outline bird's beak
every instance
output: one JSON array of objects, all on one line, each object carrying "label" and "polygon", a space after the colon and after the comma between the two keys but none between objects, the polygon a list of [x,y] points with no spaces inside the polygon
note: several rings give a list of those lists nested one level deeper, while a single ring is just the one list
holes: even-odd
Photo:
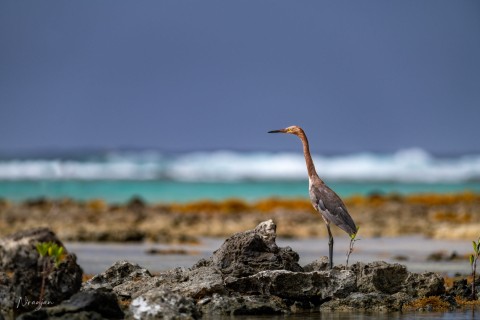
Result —
[{"label": "bird's beak", "polygon": [[277,130],[273,130],[268,132],[269,133],[287,133],[286,129],[281,129]]}]

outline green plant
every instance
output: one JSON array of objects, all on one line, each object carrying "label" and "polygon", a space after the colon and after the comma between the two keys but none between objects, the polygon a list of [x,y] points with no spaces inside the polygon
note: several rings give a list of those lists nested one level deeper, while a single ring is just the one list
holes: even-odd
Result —
[{"label": "green plant", "polygon": [[472,269],[472,300],[476,300],[475,284],[476,274],[476,267],[478,258],[480,254],[480,236],[477,241],[472,241],[474,252],[469,258],[471,267]]},{"label": "green plant", "polygon": [[350,235],[350,241],[349,250],[347,251],[346,260],[346,268],[348,267],[349,259],[350,255],[352,254],[354,249],[354,245],[356,241],[360,240],[362,239],[357,239],[357,235],[359,231],[360,227],[357,227],[357,229],[356,233]]},{"label": "green plant", "polygon": [[53,242],[41,242],[36,245],[37,251],[43,261],[42,276],[42,282],[40,290],[39,304],[41,307],[44,298],[46,281],[51,272],[63,261],[64,255],[64,248]]}]

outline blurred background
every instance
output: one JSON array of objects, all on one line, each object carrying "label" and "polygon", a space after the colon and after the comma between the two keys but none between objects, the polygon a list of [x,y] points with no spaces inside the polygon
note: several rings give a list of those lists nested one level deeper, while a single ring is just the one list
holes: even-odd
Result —
[{"label": "blurred background", "polygon": [[38,197],[86,199],[101,198],[109,202],[124,202],[136,195],[150,202],[237,198],[252,200],[273,196],[306,197],[306,173],[300,142],[296,137],[268,135],[267,131],[294,125],[302,126],[308,135],[318,173],[342,195],[388,193],[480,191],[480,146],[478,141],[480,112],[480,3],[473,1],[403,1],[399,2],[305,1],[299,4],[286,1],[141,1],[66,2],[62,1],[1,1],[0,9],[0,197],[17,201]]},{"label": "blurred background", "polygon": [[[201,257],[208,257],[230,234],[254,228],[260,221],[275,219],[280,244],[298,250],[303,265],[327,253],[326,230],[308,201],[308,182],[300,140],[294,136],[272,135],[266,132],[297,124],[305,129],[319,175],[343,198],[363,237],[350,261],[403,261],[411,271],[469,272],[468,251],[480,228],[480,1],[211,1],[26,1],[0,1],[0,232],[2,236],[27,228],[49,227],[75,252],[86,273],[100,273],[117,260],[128,259],[154,271],[193,264]],[[337,261],[349,247],[349,237],[334,227]]]}]

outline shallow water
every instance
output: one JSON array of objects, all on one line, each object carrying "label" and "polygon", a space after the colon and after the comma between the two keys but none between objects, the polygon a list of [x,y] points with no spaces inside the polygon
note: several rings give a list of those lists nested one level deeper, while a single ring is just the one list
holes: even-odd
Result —
[{"label": "shallow water", "polygon": [[[201,245],[172,245],[148,243],[127,244],[111,243],[67,243],[66,246],[68,250],[77,254],[78,262],[87,274],[96,274],[102,272],[118,260],[129,260],[147,268],[152,272],[157,272],[177,267],[190,267],[200,259],[210,257],[215,249],[220,247],[225,239],[207,238],[201,238]],[[427,261],[427,257],[431,252],[443,251],[449,254],[455,251],[460,256],[466,255],[471,248],[471,241],[425,239],[420,236],[410,236],[406,237],[386,238],[365,238],[356,242],[354,251],[350,258],[349,264],[359,261],[366,262],[380,260],[405,264],[410,271],[415,272],[432,271],[450,275],[457,273],[466,274],[470,273],[470,266],[467,258],[453,261],[435,262]],[[308,239],[277,239],[277,244],[282,247],[289,246],[300,255],[300,264],[304,265],[327,254],[328,248],[327,239],[310,238]],[[347,251],[349,244],[349,238],[345,237],[335,237],[334,260],[335,264],[345,264]],[[145,252],[151,248],[164,249],[184,250],[191,254],[150,255]],[[395,256],[403,256],[409,259],[405,261],[396,261]]]},{"label": "shallow water", "polygon": [[[126,202],[136,195],[149,202],[185,202],[203,199],[222,200],[228,198],[239,198],[249,201],[253,201],[269,197],[282,197],[295,198],[308,196],[308,180],[288,181],[245,181],[223,182],[186,182],[163,180],[11,180],[0,180],[0,197],[15,201],[22,201],[28,199],[41,197],[56,198],[70,198],[78,200],[84,200],[99,198],[111,203],[116,202]],[[373,193],[397,193],[401,194],[424,193],[447,193],[469,191],[480,192],[480,181],[439,183],[370,182],[327,181],[331,187],[342,197],[354,195],[367,195]]]},{"label": "shallow water", "polygon": [[445,312],[405,312],[383,313],[357,312],[327,312],[311,313],[288,315],[251,316],[219,317],[214,320],[225,320],[229,319],[240,320],[297,320],[303,319],[308,320],[377,320],[408,320],[413,319],[417,320],[422,319],[433,319],[456,320],[469,320],[480,319],[480,308],[479,308]]}]

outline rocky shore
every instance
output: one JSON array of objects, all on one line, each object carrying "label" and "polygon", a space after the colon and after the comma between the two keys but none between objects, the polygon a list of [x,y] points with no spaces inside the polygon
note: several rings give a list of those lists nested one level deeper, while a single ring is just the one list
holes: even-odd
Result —
[{"label": "rocky shore", "polygon": [[[201,237],[227,237],[234,233],[251,228],[260,222],[270,218],[280,222],[277,233],[281,237],[291,237],[302,238],[327,236],[322,220],[312,207],[308,199],[266,199],[251,203],[236,199],[231,199],[217,202],[208,200],[188,203],[170,203],[148,204],[137,197],[125,204],[109,204],[100,199],[83,202],[69,199],[51,200],[42,198],[18,203],[0,200],[0,236],[5,236],[14,232],[30,228],[49,227],[64,241],[122,242],[147,241],[168,243],[179,242],[196,242]],[[357,225],[361,226],[360,237],[391,237],[420,234],[430,238],[445,239],[478,239],[480,227],[480,194],[466,192],[458,194],[423,194],[406,196],[373,194],[366,197],[351,197],[344,200]],[[338,234],[343,231],[333,227],[333,232]]]},{"label": "rocky shore", "polygon": [[[419,274],[409,272],[402,264],[389,264],[380,261],[356,263],[347,267],[339,265],[329,270],[326,257],[300,267],[298,254],[289,247],[278,247],[276,243],[276,226],[271,219],[260,223],[255,229],[237,233],[231,236],[207,259],[202,259],[190,268],[176,268],[154,275],[141,266],[125,261],[119,261],[103,272],[82,283],[82,268],[77,264],[74,253],[67,252],[63,260],[47,277],[44,298],[39,302],[42,273],[42,259],[35,248],[36,243],[48,241],[64,246],[53,232],[45,228],[28,230],[0,239],[0,311],[4,318],[37,319],[203,319],[220,316],[263,314],[293,314],[344,311],[374,311],[387,312],[407,310],[452,310],[461,306],[471,293],[465,280],[459,280],[447,289],[443,278],[431,272]],[[477,286],[480,291],[480,280]]]}]

